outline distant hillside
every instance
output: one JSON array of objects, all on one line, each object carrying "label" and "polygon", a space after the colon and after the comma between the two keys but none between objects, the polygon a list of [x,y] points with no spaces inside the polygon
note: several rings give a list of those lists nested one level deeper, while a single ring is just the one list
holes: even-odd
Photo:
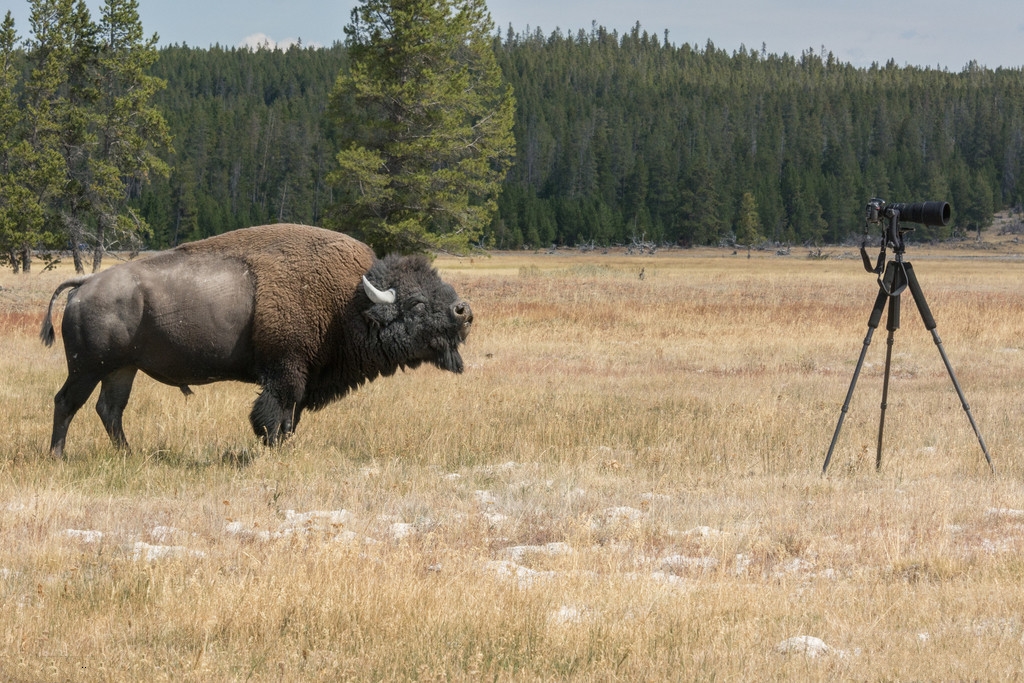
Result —
[{"label": "distant hillside", "polygon": [[[695,245],[762,238],[785,242],[839,242],[862,229],[862,207],[874,195],[893,201],[947,200],[953,205],[955,226],[916,230],[915,239],[940,238],[988,224],[995,210],[1024,204],[1024,71],[1017,69],[988,70],[973,66],[959,73],[884,65],[862,70],[836,61],[831,54],[775,55],[743,49],[731,55],[709,43],[703,48],[668,45],[638,28],[623,36],[599,28],[573,35],[509,34],[495,43],[500,63],[517,96],[517,161],[506,182],[499,215],[486,237],[496,246],[627,243],[634,239]],[[165,47],[153,72],[169,82],[158,101],[175,135],[172,176],[143,189],[136,202],[155,230],[155,246],[163,246],[253,224],[284,220],[317,224],[332,195],[324,180],[335,151],[324,116],[328,94],[338,72],[347,65],[343,47],[278,51]]]}]

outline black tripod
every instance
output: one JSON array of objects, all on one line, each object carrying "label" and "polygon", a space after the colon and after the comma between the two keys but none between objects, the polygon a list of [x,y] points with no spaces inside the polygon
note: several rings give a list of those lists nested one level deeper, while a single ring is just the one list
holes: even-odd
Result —
[{"label": "black tripod", "polygon": [[[879,279],[879,291],[868,323],[869,327],[821,473],[826,473],[855,389],[856,383],[874,332],[878,327],[884,307],[888,301],[887,330],[888,334],[876,459],[876,470],[881,468],[882,446],[894,334],[900,325],[900,304],[902,291],[909,288],[926,328],[930,331],[967,416],[978,439],[986,460],[993,473],[995,469],[984,441],[950,363],[936,329],[936,324],[928,306],[911,264],[903,260],[904,247],[899,224],[899,211],[890,217],[889,242],[896,250],[895,259],[887,263],[883,274]],[[885,259],[885,237],[878,264],[875,268],[870,268],[870,262],[863,246],[861,250],[866,269],[870,272],[881,272],[881,265]]]}]

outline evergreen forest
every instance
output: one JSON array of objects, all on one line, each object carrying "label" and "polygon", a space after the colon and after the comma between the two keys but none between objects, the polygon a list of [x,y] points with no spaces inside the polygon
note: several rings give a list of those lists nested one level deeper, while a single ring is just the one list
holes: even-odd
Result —
[{"label": "evergreen forest", "polygon": [[[482,246],[504,248],[623,244],[639,241],[666,244],[840,243],[863,230],[863,207],[872,196],[899,202],[946,200],[953,206],[953,223],[944,227],[918,227],[912,239],[944,239],[986,226],[996,211],[1024,204],[1024,70],[967,65],[959,72],[888,64],[856,69],[822,50],[782,56],[743,47],[731,53],[713,46],[675,45],[637,27],[623,35],[596,26],[574,34],[508,33],[493,40],[498,61],[516,96],[516,159],[505,181],[497,217],[485,231]],[[163,47],[150,72],[168,83],[153,99],[173,135],[173,151],[167,153],[170,174],[138,188],[132,203],[152,228],[151,247],[160,248],[246,226],[281,221],[319,224],[334,199],[326,179],[338,150],[327,114],[331,87],[347,65],[344,45],[326,48],[246,49]]]}]

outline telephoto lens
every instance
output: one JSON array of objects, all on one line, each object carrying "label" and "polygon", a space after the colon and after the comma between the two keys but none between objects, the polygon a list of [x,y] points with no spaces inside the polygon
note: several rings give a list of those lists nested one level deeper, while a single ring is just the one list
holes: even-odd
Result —
[{"label": "telephoto lens", "polygon": [[939,201],[929,201],[914,203],[892,203],[887,205],[885,209],[899,212],[899,217],[901,221],[916,223],[932,226],[945,226],[949,221],[951,214],[951,208],[947,202]]}]

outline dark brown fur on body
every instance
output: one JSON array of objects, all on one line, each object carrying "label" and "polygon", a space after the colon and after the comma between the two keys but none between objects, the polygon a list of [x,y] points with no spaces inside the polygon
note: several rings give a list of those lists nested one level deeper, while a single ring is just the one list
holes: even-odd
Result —
[{"label": "dark brown fur on body", "polygon": [[[272,445],[293,431],[304,409],[319,409],[365,382],[426,361],[453,372],[462,372],[462,362],[458,349],[473,322],[471,309],[422,257],[387,257],[378,261],[368,246],[342,234],[306,226],[283,224],[234,231],[119,266],[93,276],[74,278],[56,288],[40,334],[47,345],[53,341],[51,314],[54,302],[63,289],[71,289],[62,327],[69,377],[56,396],[51,453],[61,456],[69,422],[98,383],[102,383],[97,410],[114,444],[127,446],[120,420],[137,370],[188,392],[188,385],[231,379],[259,384],[262,390],[249,417],[255,432]],[[373,286],[363,287],[364,275]]]}]

